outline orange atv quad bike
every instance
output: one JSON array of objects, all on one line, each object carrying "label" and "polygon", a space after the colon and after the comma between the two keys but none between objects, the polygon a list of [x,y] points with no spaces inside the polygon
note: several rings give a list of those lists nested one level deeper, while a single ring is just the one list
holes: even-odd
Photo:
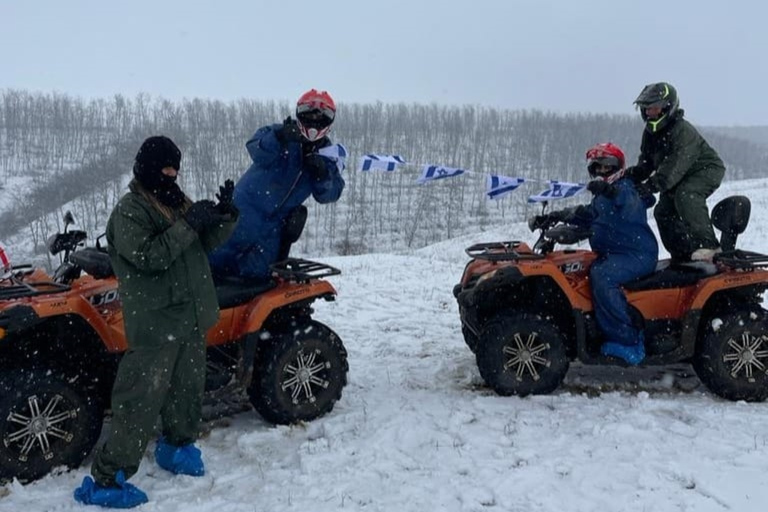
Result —
[{"label": "orange atv quad bike", "polygon": [[[105,249],[97,239],[95,247],[85,247],[86,232],[66,230],[73,218],[66,216],[64,231],[49,238],[50,253],[63,255],[61,264],[51,276],[39,268],[15,267],[11,278],[0,282],[0,480],[15,477],[23,481],[39,478],[59,466],[77,467],[89,453],[99,437],[118,362],[126,347],[118,284]],[[289,258],[273,266],[273,280],[259,285],[247,285],[235,279],[216,285],[221,312],[219,321],[207,334],[207,372],[205,409],[225,409],[236,403],[242,409],[246,394],[253,407],[269,422],[283,424],[312,420],[330,411],[341,396],[348,372],[347,353],[340,338],[327,326],[313,319],[311,304],[318,299],[335,300],[336,289],[323,278],[340,274],[337,268],[307,260]]]},{"label": "orange atv quad bike", "polygon": [[[588,365],[620,365],[624,361],[599,354],[603,336],[595,323],[588,271],[597,255],[589,250],[553,250],[556,244],[570,245],[588,238],[590,233],[571,226],[550,224],[540,228],[540,236],[533,249],[523,242],[513,241],[475,244],[466,250],[471,259],[453,292],[458,302],[465,342],[474,353],[481,376],[499,395],[548,394],[560,385],[572,361],[577,359]],[[658,365],[691,361],[700,380],[714,393],[729,400],[764,401],[768,395],[768,316],[762,305],[762,294],[768,287],[768,255],[736,249],[736,238],[746,229],[750,212],[750,201],[742,195],[723,199],[712,211],[713,224],[721,233],[722,252],[711,263],[671,266],[669,260],[661,260],[655,273],[627,284],[624,288],[634,323],[644,331],[647,356],[642,365]]]}]

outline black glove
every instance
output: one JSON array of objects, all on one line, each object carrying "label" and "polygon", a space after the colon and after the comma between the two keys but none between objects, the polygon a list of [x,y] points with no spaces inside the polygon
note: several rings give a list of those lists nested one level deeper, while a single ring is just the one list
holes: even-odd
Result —
[{"label": "black glove", "polygon": [[199,200],[190,206],[184,215],[184,219],[195,231],[199,233],[207,227],[219,222],[221,215],[217,210],[216,206],[212,200]]},{"label": "black glove", "polygon": [[596,196],[599,195],[603,195],[609,198],[615,197],[617,193],[617,190],[615,186],[601,179],[596,179],[591,181],[587,184],[587,188],[590,192]]},{"label": "black glove", "polygon": [[276,131],[276,136],[279,142],[283,144],[298,142],[302,142],[303,138],[296,121],[295,121],[289,116],[283,121],[283,126]]},{"label": "black glove", "polygon": [[218,201],[216,205],[217,211],[224,216],[229,214],[235,216],[239,213],[233,201],[234,187],[234,182],[230,179],[226,179],[224,185],[219,187],[219,192],[215,195]]},{"label": "black glove", "polygon": [[534,231],[538,229],[546,229],[560,222],[564,222],[567,217],[567,210],[553,211],[549,214],[534,216],[528,220],[529,230]]},{"label": "black glove", "polygon": [[653,180],[649,180],[642,183],[636,183],[635,188],[641,197],[651,196],[659,191],[658,187]]},{"label": "black glove", "polygon": [[654,171],[650,169],[637,166],[630,166],[625,171],[624,176],[629,178],[636,183],[640,183],[647,180],[651,175]]},{"label": "black glove", "polygon": [[329,177],[329,172],[327,167],[328,159],[318,154],[312,154],[304,157],[303,164],[306,171],[317,181],[326,181]]},{"label": "black glove", "polygon": [[538,215],[532,217],[528,219],[527,223],[530,231],[534,231],[542,228],[549,224],[549,215]]}]

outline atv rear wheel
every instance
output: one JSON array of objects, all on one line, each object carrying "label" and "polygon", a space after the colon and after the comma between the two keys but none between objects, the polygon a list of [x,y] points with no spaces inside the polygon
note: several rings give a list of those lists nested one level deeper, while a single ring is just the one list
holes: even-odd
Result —
[{"label": "atv rear wheel", "polygon": [[103,412],[98,400],[59,376],[51,369],[5,371],[0,377],[0,480],[15,477],[22,481],[28,481],[40,478],[55,468],[63,465],[73,468],[79,466],[92,449],[99,437],[103,421]]},{"label": "atv rear wheel", "polygon": [[340,339],[330,328],[316,321],[310,321],[294,328],[292,333],[285,333],[268,345],[261,348],[254,372],[252,383],[247,392],[253,406],[267,421],[277,424],[286,424],[312,420],[329,412],[340,398],[347,381],[348,364],[346,351]]},{"label": "atv rear wheel", "polygon": [[729,400],[742,400],[755,402],[764,401],[768,396],[768,318],[764,312],[743,311],[721,316],[722,324],[715,330],[708,326],[709,331],[700,341],[693,361],[696,372],[702,382],[714,393]]},{"label": "atv rear wheel", "polygon": [[485,382],[500,395],[506,396],[513,395],[546,394],[556,389],[564,378],[569,366],[565,343],[563,337],[555,326],[534,314],[525,313],[514,315],[504,315],[496,318],[487,323],[482,332],[477,346],[476,357],[478,367]]}]

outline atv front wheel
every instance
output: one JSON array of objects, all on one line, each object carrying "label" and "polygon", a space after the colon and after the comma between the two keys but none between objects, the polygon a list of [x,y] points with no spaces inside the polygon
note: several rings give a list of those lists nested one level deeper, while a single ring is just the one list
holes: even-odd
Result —
[{"label": "atv front wheel", "polygon": [[768,396],[768,326],[766,314],[744,311],[721,316],[722,323],[716,330],[708,326],[709,331],[700,341],[693,361],[696,372],[702,382],[714,393],[729,400],[742,400],[754,402],[764,401]]},{"label": "atv front wheel", "polygon": [[482,332],[477,345],[476,358],[479,371],[486,383],[500,395],[506,396],[513,395],[546,394],[556,389],[564,378],[569,366],[564,339],[556,327],[537,315],[525,313],[521,314],[500,316],[487,323]]},{"label": "atv front wheel", "polygon": [[267,421],[277,424],[286,424],[312,420],[329,412],[340,398],[347,381],[348,364],[346,351],[340,339],[330,328],[316,321],[310,321],[293,328],[293,332],[283,334],[267,346],[262,347],[248,392],[252,405]]},{"label": "atv front wheel", "polygon": [[473,333],[466,325],[462,325],[462,334],[466,344],[470,350],[474,353],[476,352],[478,341],[478,336]]},{"label": "atv front wheel", "polygon": [[6,370],[0,377],[0,480],[16,478],[24,482],[40,478],[55,468],[63,465],[72,468],[79,466],[92,449],[99,437],[103,421],[103,412],[98,400],[55,374],[53,370],[38,369],[34,370]]}]

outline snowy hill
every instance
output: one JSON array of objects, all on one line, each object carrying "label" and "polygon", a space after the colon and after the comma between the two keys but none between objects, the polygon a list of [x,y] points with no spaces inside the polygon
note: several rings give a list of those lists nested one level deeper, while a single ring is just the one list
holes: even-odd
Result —
[{"label": "snowy hill", "polygon": [[[200,442],[209,472],[202,478],[174,476],[157,467],[149,450],[133,482],[147,492],[151,502],[136,510],[164,512],[341,511],[648,511],[763,511],[768,500],[768,477],[764,468],[768,455],[767,404],[731,403],[707,393],[685,367],[646,370],[602,369],[599,374],[575,365],[562,388],[552,395],[523,398],[498,397],[483,385],[472,354],[462,341],[456,304],[451,292],[467,259],[462,249],[473,242],[531,237],[521,222],[456,239],[405,254],[380,254],[326,258],[344,273],[331,279],[339,291],[338,302],[317,304],[316,316],[339,333],[349,352],[349,384],[332,413],[307,425],[273,427],[251,411],[210,423],[210,432]],[[23,486],[15,482],[1,489],[0,511],[86,511],[73,501],[71,492],[88,472],[87,466]],[[716,197],[742,192],[753,199],[753,219],[739,246],[768,253],[768,180],[729,183]],[[601,382],[618,391],[603,392]]]}]

